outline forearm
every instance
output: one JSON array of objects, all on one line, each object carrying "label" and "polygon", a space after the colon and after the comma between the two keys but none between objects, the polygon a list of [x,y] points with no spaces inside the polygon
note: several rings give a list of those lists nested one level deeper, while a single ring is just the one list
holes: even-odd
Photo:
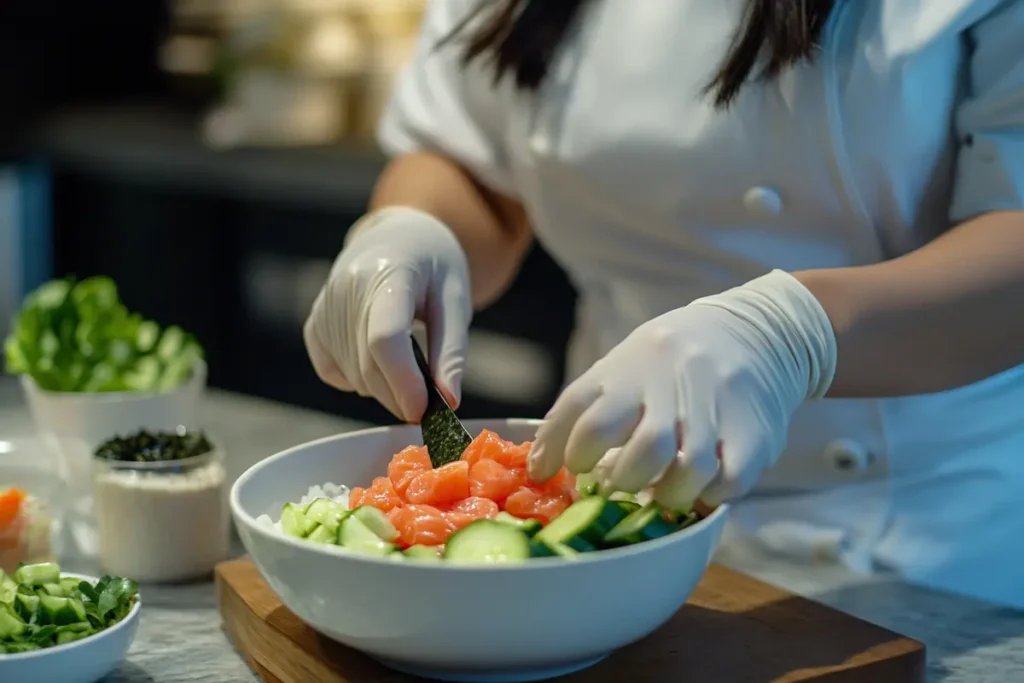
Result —
[{"label": "forearm", "polygon": [[485,189],[454,162],[439,155],[420,152],[396,158],[381,175],[370,202],[370,209],[399,205],[418,209],[437,217],[453,231],[463,247],[469,263],[475,308],[482,308],[497,299],[512,282],[532,241],[532,234],[525,213],[520,203]]},{"label": "forearm", "polygon": [[898,259],[869,266],[797,272],[793,274],[817,297],[834,325],[838,350],[838,364],[829,397],[893,396],[935,392],[959,387],[1024,363],[1024,212],[999,212],[986,215],[960,225],[924,247]]}]

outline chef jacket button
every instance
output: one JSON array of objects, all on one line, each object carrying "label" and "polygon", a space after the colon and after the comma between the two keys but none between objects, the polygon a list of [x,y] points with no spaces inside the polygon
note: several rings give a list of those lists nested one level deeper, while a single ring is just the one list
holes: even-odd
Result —
[{"label": "chef jacket button", "polygon": [[868,449],[860,443],[850,439],[840,438],[828,444],[825,448],[823,455],[826,462],[838,471],[849,472],[862,472],[871,464],[874,458]]},{"label": "chef jacket button", "polygon": [[750,189],[745,193],[743,201],[748,210],[755,215],[763,217],[768,217],[778,215],[782,209],[782,200],[778,192],[769,188],[758,186]]}]

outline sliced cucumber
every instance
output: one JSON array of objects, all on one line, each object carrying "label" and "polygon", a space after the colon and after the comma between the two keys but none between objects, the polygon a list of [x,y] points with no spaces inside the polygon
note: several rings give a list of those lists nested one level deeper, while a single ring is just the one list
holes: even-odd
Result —
[{"label": "sliced cucumber", "polygon": [[526,534],[507,523],[487,519],[474,521],[448,538],[443,558],[450,561],[480,564],[495,564],[518,563],[527,561],[531,557],[530,540]]},{"label": "sliced cucumber", "polygon": [[64,595],[68,597],[72,596],[79,587],[80,583],[82,583],[81,579],[70,577],[62,577],[59,583]]},{"label": "sliced cucumber", "polygon": [[337,531],[326,526],[328,525],[320,524],[306,537],[308,541],[327,544],[334,544],[337,540]]},{"label": "sliced cucumber", "polygon": [[28,628],[26,624],[15,612],[8,604],[4,603],[0,605],[0,641],[7,640],[12,640],[23,635]]},{"label": "sliced cucumber", "polygon": [[32,586],[42,586],[49,583],[57,583],[60,579],[60,569],[58,564],[54,563],[39,563],[37,564],[23,565],[15,571],[13,578],[16,583]]},{"label": "sliced cucumber", "polygon": [[43,591],[40,594],[44,593],[52,596],[61,597],[67,597],[67,595],[63,588],[58,584],[54,583],[45,583],[36,591]]},{"label": "sliced cucumber", "polygon": [[655,539],[677,531],[679,527],[663,517],[661,507],[655,503],[649,503],[630,514],[607,533],[604,538],[605,545],[621,545],[632,544]]},{"label": "sliced cucumber", "polygon": [[386,514],[374,507],[370,506],[361,506],[352,511],[352,515],[366,526],[380,539],[386,542],[390,543],[396,540],[400,534],[388,518]]},{"label": "sliced cucumber", "polygon": [[623,500],[616,500],[612,503],[618,506],[628,514],[634,512],[642,507],[639,503]]},{"label": "sliced cucumber", "polygon": [[286,503],[283,508],[281,518],[281,527],[284,532],[295,537],[304,538],[310,534],[317,526],[317,522],[310,519],[303,513],[299,506],[292,503]]},{"label": "sliced cucumber", "polygon": [[539,531],[543,526],[540,522],[534,519],[523,519],[516,517],[505,511],[500,511],[493,519],[496,521],[507,524],[516,528],[531,537]]},{"label": "sliced cucumber", "polygon": [[608,497],[610,501],[615,501],[631,502],[629,503],[640,504],[635,494],[617,491],[612,493]]},{"label": "sliced cucumber", "polygon": [[[561,557],[567,559],[574,559],[579,556],[579,551],[566,544],[554,542],[547,542],[539,540],[535,537],[531,543],[531,555],[534,557]],[[586,543],[576,538],[576,543]],[[589,549],[593,550],[592,545]]]},{"label": "sliced cucumber", "polygon": [[89,636],[89,633],[80,633],[65,631],[56,634],[56,644],[60,645],[75,641]]},{"label": "sliced cucumber", "polygon": [[335,533],[343,518],[351,512],[343,505],[327,498],[317,498],[308,505],[304,512],[305,516],[321,525],[326,527],[330,531]]},{"label": "sliced cucumber", "polygon": [[18,589],[18,583],[10,576],[0,570],[0,603],[12,604]]},{"label": "sliced cucumber", "polygon": [[695,511],[692,510],[688,513],[676,521],[680,529],[686,528],[700,521],[700,515]]},{"label": "sliced cucumber", "polygon": [[76,599],[49,595],[43,595],[39,597],[40,620],[44,623],[60,626],[85,621],[87,617],[83,604]]},{"label": "sliced cucumber", "polygon": [[548,545],[561,544],[580,551],[587,551],[604,542],[605,537],[611,529],[628,517],[628,513],[616,504],[600,496],[591,496],[577,500],[536,534],[536,539]]},{"label": "sliced cucumber", "polygon": [[383,540],[354,514],[347,517],[342,521],[338,531],[338,545],[359,553],[382,556],[390,554],[397,550],[396,546]]},{"label": "sliced cucumber", "polygon": [[24,621],[29,622],[35,618],[39,611],[39,597],[35,595],[28,595],[19,593],[15,597],[14,607],[16,612]]},{"label": "sliced cucumber", "polygon": [[421,545],[413,545],[405,550],[403,554],[407,557],[419,560],[440,561],[441,557],[437,549],[433,547]]}]

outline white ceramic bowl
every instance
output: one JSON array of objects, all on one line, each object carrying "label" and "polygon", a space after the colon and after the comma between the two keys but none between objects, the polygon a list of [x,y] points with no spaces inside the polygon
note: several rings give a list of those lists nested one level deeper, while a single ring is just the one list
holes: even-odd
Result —
[{"label": "white ceramic bowl", "polygon": [[72,487],[72,492],[87,495],[91,480],[89,476],[93,450],[108,439],[145,429],[170,431],[181,425],[194,430],[199,427],[200,401],[206,382],[207,371],[205,363],[200,360],[189,380],[172,391],[162,393],[142,392],[115,392],[93,393],[53,392],[43,390],[27,375],[22,376],[21,381],[36,428],[40,436],[59,455],[62,473]]},{"label": "white ceramic bowl", "polygon": [[[14,683],[96,683],[115,670],[126,657],[137,632],[142,601],[137,599],[128,615],[115,625],[87,638],[54,647],[19,654],[0,654],[0,681]],[[95,577],[67,572],[61,575],[79,578],[94,583],[99,579]]]},{"label": "white ceramic bowl", "polygon": [[98,542],[91,509],[92,461],[94,450],[107,439],[143,429],[169,431],[181,425],[193,430],[200,427],[201,399],[206,385],[207,367],[201,360],[189,380],[174,390],[165,393],[131,392],[80,393],[44,391],[28,376],[22,376],[21,381],[36,429],[44,444],[57,454],[60,473],[70,490],[68,523],[76,552],[87,557],[95,557]]},{"label": "white ceramic bowl", "polygon": [[[361,430],[307,443],[272,456],[246,471],[231,490],[231,508],[243,543],[265,579],[290,610],[321,633],[372,656],[395,669],[430,678],[453,681],[529,681],[553,677],[589,666],[614,651],[655,631],[682,606],[702,576],[720,536],[726,513],[724,506],[697,525],[664,538],[630,547],[587,554],[575,561],[553,558],[536,559],[520,566],[477,567],[404,563],[355,555],[285,536],[255,520],[262,513],[277,519],[283,502],[300,499],[310,486],[329,482],[351,486],[366,485],[376,476],[382,476],[392,455],[411,443],[420,443],[419,427],[403,426]],[[539,422],[524,420],[467,421],[471,434],[485,427],[517,442],[532,439]]]}]

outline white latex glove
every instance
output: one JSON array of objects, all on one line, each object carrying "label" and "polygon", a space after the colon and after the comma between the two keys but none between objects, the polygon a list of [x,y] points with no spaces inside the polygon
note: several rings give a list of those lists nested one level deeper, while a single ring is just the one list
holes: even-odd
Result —
[{"label": "white latex glove", "polygon": [[421,211],[404,207],[391,207],[368,214],[351,228],[345,248],[340,252],[304,326],[304,341],[315,371],[324,382],[340,390],[376,398],[396,416],[408,422],[419,422],[426,407],[426,387],[415,361],[410,340],[413,321],[418,318],[426,323],[429,343],[428,359],[434,378],[454,406],[459,402],[468,331],[472,312],[467,258],[453,233],[439,220]]},{"label": "white latex glove", "polygon": [[791,415],[804,400],[823,397],[832,381],[836,359],[835,339],[831,324],[817,300],[799,281],[783,271],[774,271],[744,285],[664,314],[642,325],[564,391],[539,430],[527,464],[531,478],[545,482],[564,464],[572,473],[594,472],[602,489],[632,492],[651,487],[655,500],[672,509],[687,509],[698,497],[711,506],[746,493],[764,470],[774,464],[785,445]]}]

